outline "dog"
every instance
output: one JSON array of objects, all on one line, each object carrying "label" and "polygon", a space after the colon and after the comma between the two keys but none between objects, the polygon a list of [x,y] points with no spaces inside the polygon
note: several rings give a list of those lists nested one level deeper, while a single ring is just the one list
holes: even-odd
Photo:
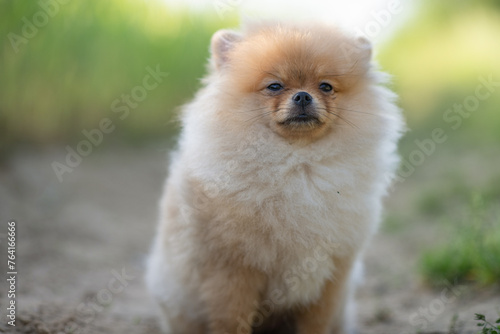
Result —
[{"label": "dog", "polygon": [[336,27],[314,23],[261,22],[248,24],[240,31],[220,30],[212,36],[208,73],[194,99],[183,108],[181,117],[183,126],[177,150],[173,153],[161,205],[161,219],[149,259],[146,280],[150,291],[160,305],[165,333],[171,334],[295,333],[300,334],[353,333],[350,309],[361,255],[380,220],[383,200],[398,165],[397,143],[405,126],[401,113],[395,103],[396,95],[384,86],[389,77],[377,70],[371,59],[372,49],[367,39],[355,37]]}]

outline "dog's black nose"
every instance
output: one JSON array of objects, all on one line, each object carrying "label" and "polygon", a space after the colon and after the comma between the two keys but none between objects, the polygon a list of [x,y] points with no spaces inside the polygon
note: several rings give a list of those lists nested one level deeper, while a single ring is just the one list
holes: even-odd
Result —
[{"label": "dog's black nose", "polygon": [[298,105],[302,107],[304,107],[308,105],[312,102],[312,96],[306,92],[299,92],[292,97],[292,99],[296,105]]}]

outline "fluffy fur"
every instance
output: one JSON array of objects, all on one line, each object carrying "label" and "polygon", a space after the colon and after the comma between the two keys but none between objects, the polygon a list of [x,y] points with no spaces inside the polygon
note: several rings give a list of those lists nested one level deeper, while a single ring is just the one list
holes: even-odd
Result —
[{"label": "fluffy fur", "polygon": [[371,63],[371,47],[366,40],[356,38],[334,27],[311,24],[260,23],[247,26],[242,32],[220,31],[213,36],[209,73],[194,100],[182,110],[183,129],[178,148],[173,157],[161,204],[161,220],[148,265],[147,285],[161,306],[166,334],[294,333],[303,334],[347,333],[352,330],[345,326],[346,308],[353,291],[353,270],[366,243],[375,230],[381,213],[381,200],[390,182],[398,162],[396,147],[403,125],[399,110],[394,104],[395,95],[383,86],[386,76],[376,71]]}]

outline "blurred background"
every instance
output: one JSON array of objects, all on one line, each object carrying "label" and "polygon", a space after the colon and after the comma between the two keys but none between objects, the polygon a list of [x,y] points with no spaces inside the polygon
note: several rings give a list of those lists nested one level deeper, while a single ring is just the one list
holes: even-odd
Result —
[{"label": "blurred background", "polygon": [[[399,94],[409,129],[399,148],[403,159],[398,179],[387,200],[388,207],[381,231],[367,257],[367,281],[362,291],[361,326],[371,333],[430,331],[431,327],[444,332],[450,326],[474,326],[475,311],[494,317],[500,312],[500,25],[500,1],[496,0],[363,0],[347,4],[342,1],[322,1],[178,0],[38,1],[0,0],[0,208],[2,223],[1,237],[5,237],[4,220],[17,219],[20,231],[19,260],[29,275],[19,278],[20,297],[25,303],[25,326],[38,331],[40,326],[69,326],[54,315],[62,313],[57,304],[73,310],[92,301],[98,306],[97,294],[109,278],[109,268],[128,266],[140,277],[142,263],[155,229],[156,204],[166,172],[166,158],[178,135],[177,108],[189,100],[200,86],[200,78],[204,75],[210,37],[217,29],[237,27],[242,20],[256,18],[311,19],[337,23],[369,38],[375,45],[375,57],[382,70],[392,74],[391,88]],[[139,314],[134,320],[135,332],[154,331],[157,325],[144,310],[130,306],[145,293],[139,278],[134,286],[116,298],[87,322],[81,320],[78,329],[83,334],[105,327],[128,312]],[[448,303],[438,296],[451,287],[461,287],[456,301]],[[36,306],[51,299],[55,313],[47,314]],[[4,292],[0,289],[0,305],[6,302]]]}]

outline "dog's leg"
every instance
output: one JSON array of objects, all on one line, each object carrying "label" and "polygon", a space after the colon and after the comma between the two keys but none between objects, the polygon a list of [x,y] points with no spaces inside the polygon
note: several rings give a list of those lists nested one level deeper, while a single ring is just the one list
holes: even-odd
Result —
[{"label": "dog's leg", "polygon": [[235,334],[237,333],[248,334],[252,333],[252,326],[266,281],[265,277],[261,272],[246,268],[225,268],[212,271],[204,277],[201,289],[201,295],[206,307],[209,332],[211,334]]},{"label": "dog's leg", "polygon": [[335,259],[335,268],[334,277],[330,280],[326,281],[320,298],[315,302],[305,308],[300,309],[296,314],[297,328],[297,334],[345,334],[344,329],[344,321],[346,301],[348,289],[348,281],[352,264],[351,258]]}]

